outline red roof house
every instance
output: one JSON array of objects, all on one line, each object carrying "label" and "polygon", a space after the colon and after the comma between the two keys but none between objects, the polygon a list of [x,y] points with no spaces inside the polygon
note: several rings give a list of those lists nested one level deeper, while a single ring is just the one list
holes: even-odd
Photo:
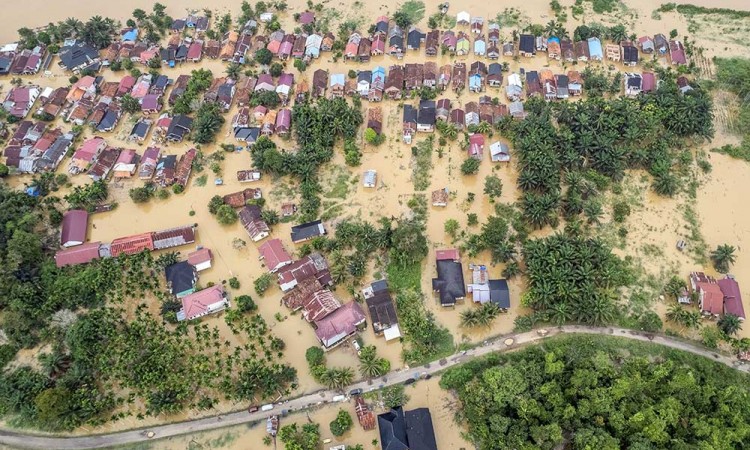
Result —
[{"label": "red roof house", "polygon": [[436,260],[439,261],[444,260],[459,261],[460,257],[458,249],[446,249],[442,250],[436,250]]},{"label": "red roof house", "polygon": [[92,242],[73,247],[68,249],[60,250],[55,254],[55,260],[57,267],[62,267],[70,265],[75,265],[84,264],[100,258],[100,252],[101,242]]},{"label": "red roof house", "polygon": [[700,310],[705,315],[711,315],[717,317],[723,313],[724,305],[724,295],[721,290],[715,279],[701,272],[694,272],[690,274],[690,281],[693,291],[698,292]]},{"label": "red roof house", "polygon": [[203,248],[188,254],[188,263],[194,267],[196,271],[201,272],[199,271],[205,270],[211,267],[212,259],[212,254],[209,248]]},{"label": "red roof house", "polygon": [[331,284],[331,278],[327,262],[323,256],[318,253],[313,253],[285,267],[278,272],[279,283],[282,291],[286,292],[293,288],[303,280],[314,277],[318,279],[323,286]]},{"label": "red roof house", "polygon": [[71,210],[64,213],[61,229],[61,245],[66,248],[81,245],[85,242],[88,223],[88,212],[84,210]]},{"label": "red roof house", "polygon": [[359,303],[352,301],[345,305],[340,307],[325,317],[315,321],[316,328],[315,332],[322,345],[327,349],[332,348],[357,331],[357,327],[365,322],[366,317]]},{"label": "red roof house", "polygon": [[130,255],[137,254],[144,250],[154,250],[153,233],[149,232],[148,233],[144,233],[116,239],[111,242],[110,252],[112,257],[116,257],[123,253]]},{"label": "red roof house", "polygon": [[483,156],[484,142],[484,136],[480,134],[472,134],[469,138],[468,156],[476,159],[481,160]]},{"label": "red roof house", "polygon": [[303,306],[302,316],[309,322],[319,321],[335,311],[341,307],[341,303],[337,300],[331,291],[327,289],[323,289],[315,292],[310,296]]},{"label": "red roof house", "polygon": [[216,285],[188,295],[182,298],[182,308],[177,314],[178,321],[191,320],[220,311],[231,305],[221,285]]},{"label": "red roof house", "polygon": [[719,280],[717,283],[723,294],[724,298],[724,314],[732,314],[739,317],[741,321],[745,319],[744,307],[743,306],[741,294],[738,283],[735,279],[727,277],[727,278]]},{"label": "red roof house", "polygon": [[279,239],[273,239],[266,242],[259,247],[260,259],[265,261],[266,266],[271,273],[275,273],[281,268],[292,263],[292,258],[285,249],[281,240]]}]

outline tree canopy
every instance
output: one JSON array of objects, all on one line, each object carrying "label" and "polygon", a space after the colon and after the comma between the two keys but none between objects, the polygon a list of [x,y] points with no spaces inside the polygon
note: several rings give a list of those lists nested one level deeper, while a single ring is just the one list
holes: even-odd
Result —
[{"label": "tree canopy", "polygon": [[457,391],[462,405],[460,415],[468,424],[470,440],[481,450],[532,448],[551,449],[556,448],[616,450],[622,448],[656,449],[661,448],[741,448],[750,438],[750,394],[747,375],[704,358],[658,346],[608,337],[567,336],[547,341],[543,344],[505,355],[495,355],[448,370],[440,380],[441,387]]}]

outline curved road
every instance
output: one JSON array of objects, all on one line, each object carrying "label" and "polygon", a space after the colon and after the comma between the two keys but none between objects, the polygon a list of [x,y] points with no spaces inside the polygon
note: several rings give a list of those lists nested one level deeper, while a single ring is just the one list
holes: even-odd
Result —
[{"label": "curved road", "polygon": [[[348,387],[347,391],[353,389],[373,390],[378,388],[402,383],[417,373],[432,374],[468,360],[493,352],[509,350],[553,336],[568,333],[621,336],[629,339],[653,343],[688,352],[705,357],[740,371],[750,373],[750,365],[740,364],[738,360],[720,354],[688,343],[663,336],[647,334],[625,329],[576,326],[565,326],[557,328],[551,328],[545,333],[534,331],[499,337],[471,350],[455,354],[441,361],[435,361],[424,366],[391,372],[376,385],[361,381]],[[29,434],[0,429],[0,443],[18,448],[41,449],[78,449],[101,448],[135,443],[150,440],[149,435],[154,439],[159,439],[257,421],[265,419],[270,413],[259,411],[250,415],[245,410],[227,414],[149,428],[109,434],[74,437],[58,437]],[[283,409],[294,411],[302,410],[329,401],[340,393],[330,390],[305,395],[283,403],[277,403],[272,412],[278,413]]]}]

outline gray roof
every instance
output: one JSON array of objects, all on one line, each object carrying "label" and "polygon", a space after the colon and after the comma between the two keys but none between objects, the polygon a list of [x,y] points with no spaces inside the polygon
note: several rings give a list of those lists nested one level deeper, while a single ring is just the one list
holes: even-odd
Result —
[{"label": "gray roof", "polygon": [[432,279],[433,290],[439,292],[441,305],[448,306],[455,304],[457,299],[464,298],[466,293],[465,288],[462,263],[449,260],[440,260],[436,262],[438,277]]},{"label": "gray roof", "polygon": [[195,268],[186,261],[182,261],[171,265],[165,268],[165,276],[168,283],[170,283],[172,293],[175,294],[189,290],[193,288],[196,280],[195,273]]},{"label": "gray roof", "polygon": [[99,58],[99,54],[98,50],[84,43],[76,43],[72,45],[64,47],[60,50],[59,56],[62,63],[69,71],[79,67],[86,65]]},{"label": "gray roof", "polygon": [[490,291],[490,302],[497,304],[501,308],[506,309],[510,308],[510,298],[507,280],[503,279],[497,280],[489,280],[488,283]]}]

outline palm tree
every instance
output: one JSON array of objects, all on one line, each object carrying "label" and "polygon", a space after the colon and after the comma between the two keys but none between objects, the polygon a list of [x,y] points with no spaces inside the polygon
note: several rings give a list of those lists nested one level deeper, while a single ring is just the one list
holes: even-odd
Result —
[{"label": "palm tree", "polygon": [[560,326],[567,322],[571,319],[571,313],[568,304],[564,303],[561,303],[554,305],[550,308],[547,311],[549,315],[549,320],[559,326]]},{"label": "palm tree", "polygon": [[238,79],[242,72],[242,66],[239,64],[235,63],[231,63],[226,69],[226,73],[228,77],[234,80],[238,80]]},{"label": "palm tree", "polygon": [[722,273],[728,273],[730,265],[734,264],[736,260],[734,253],[736,251],[735,247],[727,244],[723,244],[718,246],[716,250],[712,251],[710,256],[716,270]]},{"label": "palm tree", "polygon": [[468,309],[470,310],[463,311],[460,316],[461,319],[460,324],[462,327],[469,328],[473,328],[479,326],[481,321],[477,310],[473,309]]},{"label": "palm tree", "polygon": [[717,323],[718,327],[728,336],[736,334],[741,328],[741,323],[738,316],[731,314],[725,314]]},{"label": "palm tree", "polygon": [[476,127],[476,132],[481,134],[485,134],[489,133],[492,129],[491,125],[489,123],[485,121],[481,121]]}]

